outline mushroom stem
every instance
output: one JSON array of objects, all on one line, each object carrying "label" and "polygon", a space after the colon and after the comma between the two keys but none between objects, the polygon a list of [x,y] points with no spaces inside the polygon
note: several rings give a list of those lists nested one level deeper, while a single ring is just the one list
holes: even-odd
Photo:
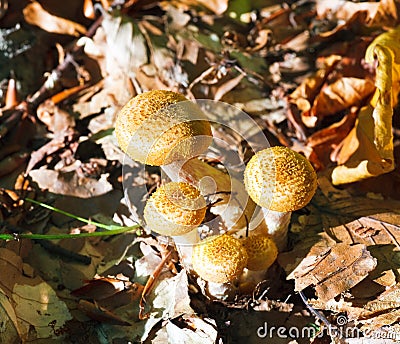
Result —
[{"label": "mushroom stem", "polygon": [[194,245],[200,241],[200,236],[197,228],[190,232],[182,235],[176,236],[172,236],[175,244],[176,249],[179,255],[181,264],[185,267],[186,270],[191,271],[192,269],[192,257],[193,249]]},{"label": "mushroom stem", "polygon": [[238,286],[239,290],[241,294],[252,294],[255,288],[258,284],[266,279],[267,272],[269,268],[269,266],[267,269],[261,270],[250,270],[246,268],[243,272],[239,279]]},{"label": "mushroom stem", "polygon": [[167,176],[171,181],[180,182],[186,182],[191,179],[192,179],[192,174],[190,170],[186,168],[185,171],[186,178],[182,178],[181,176],[182,172],[182,167],[185,163],[185,161],[181,160],[179,160],[166,165],[161,165],[160,167],[161,169]]},{"label": "mushroom stem", "polygon": [[265,208],[261,208],[267,230],[267,234],[272,238],[277,246],[279,251],[285,250],[287,243],[287,234],[292,212],[282,212],[270,210]]}]

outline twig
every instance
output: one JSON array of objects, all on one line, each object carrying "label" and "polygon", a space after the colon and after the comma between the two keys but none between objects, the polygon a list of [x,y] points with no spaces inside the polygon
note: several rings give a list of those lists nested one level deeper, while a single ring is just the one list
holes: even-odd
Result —
[{"label": "twig", "polygon": [[333,326],[329,321],[323,314],[319,312],[309,304],[306,297],[302,291],[298,291],[298,293],[300,296],[303,302],[310,311],[313,314],[321,321],[326,325],[329,330],[331,330]]},{"label": "twig", "polygon": [[161,261],[156,268],[147,281],[142,293],[141,299],[139,305],[139,319],[142,320],[149,318],[149,314],[145,312],[146,298],[147,296],[152,290],[156,281],[160,274],[162,269],[171,255],[172,254],[172,250],[170,250],[162,259]]}]

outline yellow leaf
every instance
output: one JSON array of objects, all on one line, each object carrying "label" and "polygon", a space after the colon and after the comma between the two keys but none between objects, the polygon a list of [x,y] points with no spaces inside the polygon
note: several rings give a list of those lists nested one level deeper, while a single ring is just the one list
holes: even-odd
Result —
[{"label": "yellow leaf", "polygon": [[345,139],[338,157],[338,166],[332,171],[332,181],[335,185],[353,182],[390,172],[394,169],[392,124],[393,108],[396,104],[400,88],[400,27],[380,35],[371,43],[366,52],[366,59],[368,63],[378,62],[376,70],[375,92],[370,105],[362,109],[355,127]]}]

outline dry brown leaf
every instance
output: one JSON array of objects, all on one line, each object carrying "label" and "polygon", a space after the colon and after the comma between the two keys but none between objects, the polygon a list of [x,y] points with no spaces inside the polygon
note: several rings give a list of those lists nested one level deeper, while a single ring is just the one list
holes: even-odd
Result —
[{"label": "dry brown leaf", "polygon": [[382,335],[382,338],[400,339],[400,328],[398,325],[400,317],[400,283],[398,283],[390,288],[389,288],[376,299],[367,303],[364,308],[372,313],[374,318],[370,313],[363,322],[362,330],[369,333],[373,333],[376,331],[380,331],[383,326],[397,324],[397,327],[393,326],[388,329],[386,336]]},{"label": "dry brown leaf", "polygon": [[[72,318],[65,303],[60,300],[52,288],[38,276],[31,278],[27,277],[24,272],[32,268],[23,262],[21,258],[8,249],[0,248],[0,269],[2,276],[0,284],[0,289],[7,297],[10,303],[1,302],[3,309],[8,309],[7,313],[10,320],[16,329],[21,341],[25,342],[29,337],[30,340],[56,338],[55,330],[59,330],[64,325],[66,321]],[[54,329],[48,324],[55,320]],[[32,328],[34,329],[34,336],[30,337],[33,333]],[[12,306],[14,311],[8,308]]]},{"label": "dry brown leaf", "polygon": [[16,255],[13,251],[7,250],[9,249],[0,248],[0,269],[2,276],[0,283],[0,287],[7,297],[12,298],[12,292],[14,288],[15,284],[25,285],[35,285],[41,282],[41,280],[39,277],[33,278],[29,278],[23,275],[23,263],[20,257]]},{"label": "dry brown leaf", "polygon": [[311,127],[315,126],[317,118],[310,115],[310,111],[312,107],[314,101],[328,77],[331,72],[337,64],[341,59],[341,57],[337,55],[333,55],[325,59],[325,66],[319,70],[312,76],[304,80],[293,92],[289,97],[290,102],[295,104],[301,113],[303,121],[306,126]]},{"label": "dry brown leaf", "polygon": [[400,203],[393,200],[389,201],[371,199],[364,197],[350,197],[335,200],[331,199],[325,203],[317,196],[318,208],[321,213],[323,224],[326,231],[335,241],[349,244],[360,243],[370,246],[377,245],[392,245],[400,250]]},{"label": "dry brown leaf", "polygon": [[112,190],[112,185],[107,180],[107,175],[102,175],[99,180],[83,176],[79,176],[76,172],[76,167],[71,171],[66,172],[43,169],[33,170],[28,173],[34,181],[38,183],[40,188],[49,190],[49,191],[57,194],[80,197],[83,198],[88,198],[105,194]]},{"label": "dry brown leaf", "polygon": [[52,15],[45,10],[40,4],[41,3],[35,1],[30,3],[25,7],[23,11],[26,22],[32,25],[35,25],[48,32],[63,34],[74,36],[78,37],[79,36],[86,33],[86,28],[79,24],[69,20]]},{"label": "dry brown leaf", "polygon": [[376,267],[376,261],[367,250],[365,245],[359,244],[351,246],[344,244],[338,244],[332,247],[324,247],[319,244],[315,244],[311,249],[307,256],[288,277],[288,279],[295,279],[295,290],[300,291],[308,286],[313,285],[320,300],[327,301],[358,284],[361,281]]},{"label": "dry brown leaf", "polygon": [[366,62],[373,63],[377,58],[378,64],[376,71],[376,92],[370,106],[364,107],[361,112],[355,127],[344,141],[338,156],[338,166],[332,171],[332,180],[335,185],[353,182],[392,171],[394,167],[392,123],[393,110],[399,93],[400,67],[400,27],[380,35],[368,48],[366,54]]},{"label": "dry brown leaf", "polygon": [[[351,245],[355,243],[360,243],[366,245],[373,257],[377,259],[378,264],[375,270],[370,273],[370,278],[376,283],[385,287],[391,286],[397,282],[400,271],[399,260],[400,262],[400,226],[396,224],[400,222],[400,214],[382,213],[359,217],[351,221],[351,213],[353,209],[357,212],[366,212],[375,213],[381,206],[376,202],[368,202],[368,200],[352,199],[345,201],[337,202],[329,211],[336,212],[337,216],[323,214],[322,216],[324,227],[328,234],[337,241]],[[347,214],[347,220],[339,213],[344,210]]]},{"label": "dry brown leaf", "polygon": [[[357,110],[352,108],[350,113],[344,116],[342,120],[331,125],[316,132],[308,137],[306,142],[308,147],[311,147],[316,156],[318,160],[318,165],[327,166],[330,162],[330,161],[335,159],[335,157],[331,157],[332,151],[334,151],[337,146],[341,144],[342,140],[347,136],[354,126],[357,116]],[[313,161],[314,167],[316,167],[315,161]]]},{"label": "dry brown leaf", "polygon": [[71,294],[78,297],[82,297],[88,299],[100,300],[114,295],[120,291],[124,289],[125,285],[124,281],[120,279],[116,279],[111,277],[99,277],[89,281],[86,285],[85,285],[78,289],[72,291]]},{"label": "dry brown leaf", "polygon": [[[166,331],[168,343],[173,344],[189,343],[194,344],[211,344],[215,343],[218,337],[218,333],[216,329],[215,320],[207,319],[202,319],[193,315],[191,316],[185,316],[182,320],[182,324],[177,325],[170,321],[166,325],[163,329]],[[151,343],[158,344],[166,343],[164,338],[159,339],[160,334],[159,331],[156,339]]]},{"label": "dry brown leaf", "polygon": [[352,106],[359,106],[365,98],[372,94],[375,89],[374,83],[368,79],[361,79],[349,77],[344,77],[326,87],[319,93],[314,102],[311,111],[311,116],[315,116],[319,118],[326,116],[332,115]]},{"label": "dry brown leaf", "polygon": [[[400,309],[396,309],[389,312],[379,315],[375,317],[370,321],[362,326],[361,330],[362,330],[369,333],[374,332],[380,329],[384,326],[386,326],[394,324],[399,322],[400,318]],[[396,339],[400,339],[400,331],[396,332],[391,331],[389,330],[387,335],[391,334],[394,337],[387,337],[389,338]]]},{"label": "dry brown leaf", "polygon": [[371,15],[369,20],[367,23],[368,26],[375,26],[380,27],[384,26],[389,27],[394,27],[399,24],[399,18],[400,20],[399,11],[399,5],[398,1],[394,0],[381,0],[378,7],[376,12]]},{"label": "dry brown leaf", "polygon": [[56,137],[64,136],[69,129],[75,127],[75,119],[71,114],[64,110],[59,107],[50,100],[46,100],[46,101],[40,104],[37,110],[37,115],[40,120],[47,126],[48,130],[54,133]]},{"label": "dry brown leaf", "polygon": [[379,312],[390,309],[400,308],[400,283],[398,283],[392,287],[387,289],[386,291],[379,295],[379,297],[375,300],[371,301],[366,304],[365,308],[373,312]]},{"label": "dry brown leaf", "polygon": [[[64,326],[67,321],[73,319],[65,303],[59,299],[55,292],[45,281],[35,286],[27,285],[23,285],[15,284],[13,291],[13,299],[16,304],[16,313],[19,319],[20,326],[23,329],[25,341],[31,333],[31,327],[33,326],[35,330],[37,339],[52,339],[59,338],[59,330]],[[48,324],[54,323],[53,327]]]},{"label": "dry brown leaf", "polygon": [[83,95],[74,105],[74,111],[80,112],[82,117],[90,116],[94,113],[99,113],[105,109],[108,121],[112,123],[115,119],[114,117],[116,109],[120,108],[133,96],[137,93],[133,84],[136,79],[139,68],[148,63],[148,56],[146,42],[136,23],[127,16],[113,16],[105,13],[101,26],[97,29],[95,34],[92,39],[84,37],[79,40],[79,45],[84,46],[85,53],[95,60],[99,65],[103,78],[104,79],[86,91]]},{"label": "dry brown leaf", "polygon": [[16,343],[20,342],[21,333],[18,333],[19,328],[18,324],[18,320],[14,309],[10,301],[3,291],[0,288],[0,318],[2,319],[1,340],[5,343]]},{"label": "dry brown leaf", "polygon": [[[389,301],[381,300],[381,295],[377,300],[371,301],[366,303],[364,299],[358,299],[353,297],[345,299],[342,296],[338,301],[334,300],[331,300],[327,303],[316,300],[312,300],[311,303],[314,307],[327,310],[338,313],[346,313],[348,321],[354,321],[357,323],[363,325],[359,329],[360,333],[368,334],[369,340],[372,338],[377,338],[400,339],[400,333],[398,324],[399,312],[399,307],[398,296],[396,293],[391,295]],[[398,290],[398,285],[397,285],[387,291],[380,294],[388,296],[394,291]]]},{"label": "dry brown leaf", "polygon": [[[291,251],[280,253],[278,260],[281,266],[295,279],[296,290],[300,290],[310,285],[314,285],[319,297],[319,307],[330,307],[327,302],[329,298],[357,285],[359,289],[355,295],[360,295],[364,284],[373,293],[362,297],[370,297],[381,293],[384,288],[399,282],[398,277],[400,273],[399,263],[400,259],[400,203],[392,200],[388,201],[353,196],[345,190],[339,190],[334,188],[327,178],[319,178],[319,185],[322,193],[317,193],[312,203],[316,208],[311,208],[311,215],[316,214],[312,220],[301,220],[305,227],[301,232],[296,231],[300,237],[298,242]],[[367,315],[372,313],[365,308],[358,308],[352,313],[357,313],[357,318],[362,314]],[[369,284],[363,279],[368,276]],[[320,232],[323,227],[324,232]]]},{"label": "dry brown leaf", "polygon": [[132,325],[132,324],[104,308],[94,303],[84,300],[80,300],[78,304],[78,308],[91,318],[102,323],[104,323],[121,326],[128,326]]},{"label": "dry brown leaf", "polygon": [[244,74],[239,74],[239,75],[231,79],[219,86],[214,96],[214,100],[218,101],[227,93],[236,87],[241,81],[244,77]]},{"label": "dry brown leaf", "polygon": [[357,244],[363,244],[367,246],[373,257],[377,259],[378,263],[377,267],[369,276],[376,284],[386,287],[397,283],[400,272],[399,262],[400,258],[400,202],[393,200],[383,200],[352,196],[346,192],[332,188],[325,178],[319,180],[320,187],[326,198],[321,195],[317,195],[315,199],[320,213],[325,232],[329,235],[332,240],[350,245]]}]

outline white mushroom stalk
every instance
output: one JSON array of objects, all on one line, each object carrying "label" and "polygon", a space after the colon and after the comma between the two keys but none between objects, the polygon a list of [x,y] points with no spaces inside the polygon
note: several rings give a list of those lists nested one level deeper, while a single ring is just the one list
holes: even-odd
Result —
[{"label": "white mushroom stalk", "polygon": [[299,209],[307,205],[312,198],[317,188],[317,176],[310,162],[302,155],[286,147],[277,146],[265,149],[257,153],[251,158],[246,167],[244,175],[244,181],[246,189],[249,195],[255,203],[262,207],[262,213],[267,229],[267,233],[276,243],[280,251],[286,248],[288,227],[290,222],[291,212]]}]

